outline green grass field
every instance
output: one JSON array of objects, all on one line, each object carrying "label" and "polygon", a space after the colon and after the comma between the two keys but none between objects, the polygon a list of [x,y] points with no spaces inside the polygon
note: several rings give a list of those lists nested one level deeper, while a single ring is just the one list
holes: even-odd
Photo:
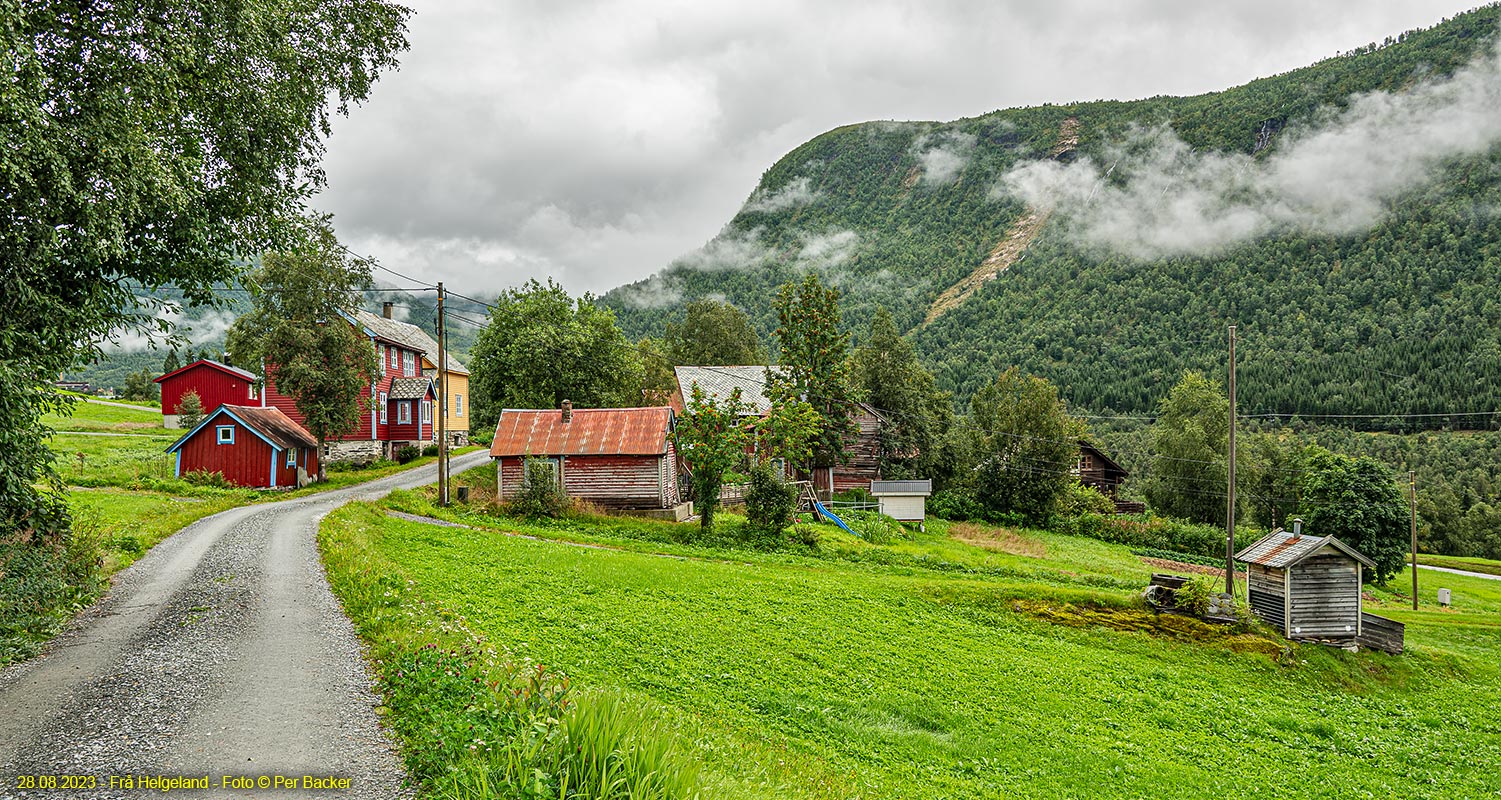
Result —
[{"label": "green grass field", "polygon": [[74,404],[71,414],[64,416],[49,414],[42,418],[43,423],[57,431],[85,431],[127,433],[144,433],[177,436],[183,431],[169,431],[162,426],[162,417],[160,411],[146,411],[80,400]]},{"label": "green grass field", "polygon": [[[1490,697],[1501,684],[1494,654],[1501,643],[1501,585],[1454,576],[1455,608],[1400,611],[1397,593],[1377,592],[1378,612],[1408,621],[1409,654],[1346,653],[1316,646],[1287,646],[1258,634],[1228,636],[1201,625],[1157,627],[1132,602],[1151,569],[1120,547],[1064,536],[967,528],[938,535],[884,547],[885,559],[828,552],[806,555],[711,549],[678,543],[652,523],[605,523],[596,537],[584,523],[506,526],[540,540],[395,520],[367,505],[338,511],[325,525],[325,552],[364,548],[360,569],[410,578],[415,595],[465,618],[470,628],[519,656],[567,673],[580,688],[619,691],[663,718],[702,766],[711,796],[907,798],[1241,796],[1252,788],[1268,796],[1475,797],[1501,792],[1501,773],[1481,766],[1501,760],[1501,724],[1476,697]],[[394,504],[422,511],[416,493],[401,493]],[[861,547],[836,538],[835,550]],[[451,514],[473,525],[482,517]]]}]

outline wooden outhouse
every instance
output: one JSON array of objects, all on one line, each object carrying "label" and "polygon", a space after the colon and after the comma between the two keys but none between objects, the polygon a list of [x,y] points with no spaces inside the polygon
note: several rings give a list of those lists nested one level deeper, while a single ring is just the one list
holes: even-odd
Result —
[{"label": "wooden outhouse", "polygon": [[1370,559],[1332,536],[1319,537],[1302,534],[1302,520],[1295,520],[1293,531],[1276,530],[1238,553],[1235,559],[1248,565],[1248,596],[1250,608],[1258,617],[1277,628],[1288,638],[1354,643],[1362,636],[1362,596],[1363,572],[1376,566]]},{"label": "wooden outhouse", "polygon": [[575,409],[565,400],[561,409],[531,410],[505,409],[500,415],[489,454],[497,465],[497,491],[504,500],[513,497],[522,484],[525,458],[545,459],[567,495],[610,509],[674,509],[681,504],[677,478],[675,445],[673,439],[674,414],[670,407]]}]

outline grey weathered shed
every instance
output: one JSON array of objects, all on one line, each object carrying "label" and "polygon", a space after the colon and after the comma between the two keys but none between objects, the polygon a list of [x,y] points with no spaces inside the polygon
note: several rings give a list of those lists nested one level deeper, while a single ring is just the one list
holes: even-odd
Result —
[{"label": "grey weathered shed", "polygon": [[1252,612],[1293,639],[1356,641],[1362,634],[1361,590],[1364,568],[1376,569],[1375,562],[1332,536],[1319,537],[1302,535],[1300,519],[1292,531],[1276,530],[1236,554],[1236,560],[1248,564],[1248,598]]}]

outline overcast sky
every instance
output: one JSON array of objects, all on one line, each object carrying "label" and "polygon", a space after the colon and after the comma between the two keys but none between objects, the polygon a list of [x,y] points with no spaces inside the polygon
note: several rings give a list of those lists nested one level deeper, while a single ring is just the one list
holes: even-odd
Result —
[{"label": "overcast sky", "polygon": [[395,270],[463,292],[492,292],[550,275],[574,292],[601,292],[648,275],[713,237],[749,196],[763,171],[795,146],[835,126],[872,119],[951,120],[1018,105],[1210,92],[1287,70],[1416,27],[1427,27],[1474,5],[1474,0],[1264,0],[1252,3],[1193,0],[1026,0],[891,2],[864,0],[805,2],[501,2],[497,0],[407,0],[416,9],[402,68],[380,79],[369,102],[337,122],[326,160],[328,187],[316,204],[333,214],[345,244]]}]

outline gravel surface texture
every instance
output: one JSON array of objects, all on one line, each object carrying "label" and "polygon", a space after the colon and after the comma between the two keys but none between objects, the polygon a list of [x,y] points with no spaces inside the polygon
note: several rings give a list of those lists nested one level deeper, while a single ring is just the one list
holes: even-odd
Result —
[{"label": "gravel surface texture", "polygon": [[[394,744],[378,722],[377,701],[355,631],[329,589],[316,546],[316,530],[323,516],[343,503],[434,482],[437,468],[430,466],[344,489],[280,502],[241,507],[202,519],[165,540],[117,577],[108,596],[84,613],[37,658],[0,670],[0,798],[273,797],[393,798],[411,796]],[[168,791],[149,782],[159,776],[208,777],[209,789],[185,788]],[[479,452],[452,459],[454,472],[486,462],[488,454]]]}]

